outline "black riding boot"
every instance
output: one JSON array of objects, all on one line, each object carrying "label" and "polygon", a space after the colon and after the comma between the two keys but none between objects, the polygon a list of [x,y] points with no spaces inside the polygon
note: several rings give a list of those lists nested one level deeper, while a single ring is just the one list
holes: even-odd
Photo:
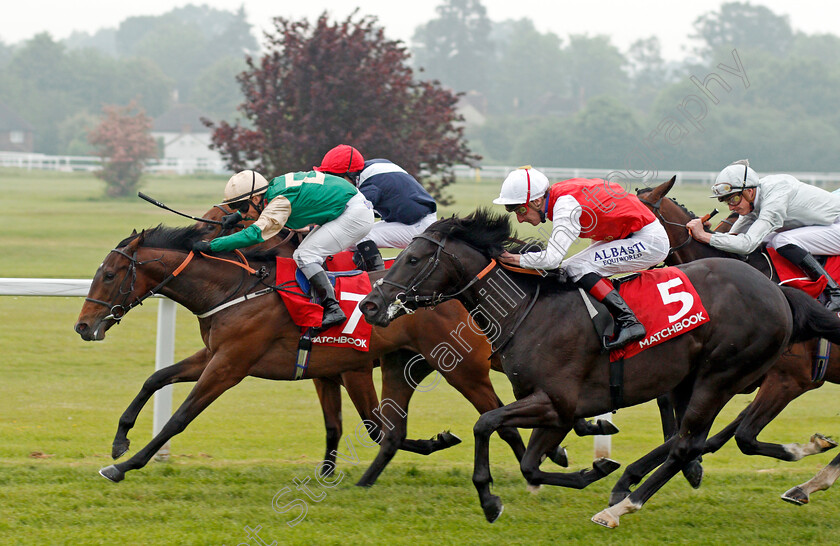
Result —
[{"label": "black riding boot", "polygon": [[373,241],[367,240],[357,244],[356,256],[354,256],[356,264],[365,271],[371,271],[384,270],[385,268],[383,259],[377,245]]},{"label": "black riding boot", "polygon": [[631,342],[639,340],[644,338],[646,334],[645,328],[638,320],[634,313],[622,298],[617,290],[613,289],[601,300],[613,317],[615,321],[617,329],[617,333],[612,341],[605,341],[605,348],[608,350],[618,349]]},{"label": "black riding boot", "polygon": [[644,326],[639,322],[634,313],[629,307],[609,280],[602,277],[596,273],[588,273],[577,280],[577,284],[606,306],[615,321],[616,333],[613,340],[604,340],[604,346],[606,350],[614,350],[634,341],[644,338],[646,334]]},{"label": "black riding boot", "polygon": [[324,308],[321,329],[325,329],[342,323],[346,320],[346,316],[340,307],[333,288],[329,281],[326,272],[320,271],[308,279],[312,288],[320,299],[322,307]]},{"label": "black riding boot", "polygon": [[823,293],[826,297],[826,308],[832,312],[840,312],[840,286],[825,270],[819,263],[814,256],[800,247],[792,244],[788,244],[776,249],[778,253],[799,267],[807,274],[810,279],[815,281],[824,276],[828,282]]}]

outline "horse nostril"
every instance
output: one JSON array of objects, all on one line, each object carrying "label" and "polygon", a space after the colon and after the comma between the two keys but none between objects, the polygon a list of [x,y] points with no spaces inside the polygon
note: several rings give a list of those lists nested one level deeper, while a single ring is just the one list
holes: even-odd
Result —
[{"label": "horse nostril", "polygon": [[88,325],[85,323],[80,322],[76,324],[74,329],[76,333],[80,334],[80,336],[84,332],[88,330]]},{"label": "horse nostril", "polygon": [[378,310],[378,306],[374,303],[370,301],[366,302],[364,302],[361,307],[362,307],[362,311],[366,314],[375,314]]}]

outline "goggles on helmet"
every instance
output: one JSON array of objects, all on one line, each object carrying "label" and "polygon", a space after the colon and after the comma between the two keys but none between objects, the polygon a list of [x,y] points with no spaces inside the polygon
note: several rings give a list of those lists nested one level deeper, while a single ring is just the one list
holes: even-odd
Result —
[{"label": "goggles on helmet", "polygon": [[508,212],[514,212],[518,215],[523,215],[527,214],[528,210],[528,204],[522,204],[520,205],[505,205],[505,210]]}]

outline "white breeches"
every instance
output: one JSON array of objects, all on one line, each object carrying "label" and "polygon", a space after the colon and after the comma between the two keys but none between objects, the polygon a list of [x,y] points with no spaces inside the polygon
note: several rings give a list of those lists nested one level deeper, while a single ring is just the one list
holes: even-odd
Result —
[{"label": "white breeches", "polygon": [[293,257],[299,267],[313,263],[320,264],[329,256],[335,254],[355,245],[359,241],[367,235],[374,223],[374,216],[371,205],[362,194],[358,194],[349,200],[344,211],[339,217],[316,228],[308,234],[293,253]]},{"label": "white breeches", "polygon": [[371,240],[380,248],[396,248],[405,249],[414,237],[425,231],[426,228],[437,220],[437,213],[430,213],[415,223],[410,225],[397,222],[387,222],[381,221],[374,224],[367,236],[361,240]]},{"label": "white breeches", "polygon": [[670,249],[668,236],[663,226],[657,221],[649,224],[625,239],[593,242],[589,247],[563,261],[561,266],[571,281],[576,281],[588,273],[593,272],[605,277],[625,273],[640,271],[656,265],[665,259]]}]

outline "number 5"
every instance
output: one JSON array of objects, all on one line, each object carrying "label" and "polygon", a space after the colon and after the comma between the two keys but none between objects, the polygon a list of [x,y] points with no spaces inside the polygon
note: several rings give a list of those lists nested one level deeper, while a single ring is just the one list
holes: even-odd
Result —
[{"label": "number 5", "polygon": [[689,312],[694,303],[694,298],[689,292],[681,291],[671,293],[670,290],[678,286],[683,285],[683,280],[680,278],[675,278],[668,281],[656,284],[664,304],[676,303],[679,302],[682,306],[678,313],[668,317],[668,322],[676,322]]}]

